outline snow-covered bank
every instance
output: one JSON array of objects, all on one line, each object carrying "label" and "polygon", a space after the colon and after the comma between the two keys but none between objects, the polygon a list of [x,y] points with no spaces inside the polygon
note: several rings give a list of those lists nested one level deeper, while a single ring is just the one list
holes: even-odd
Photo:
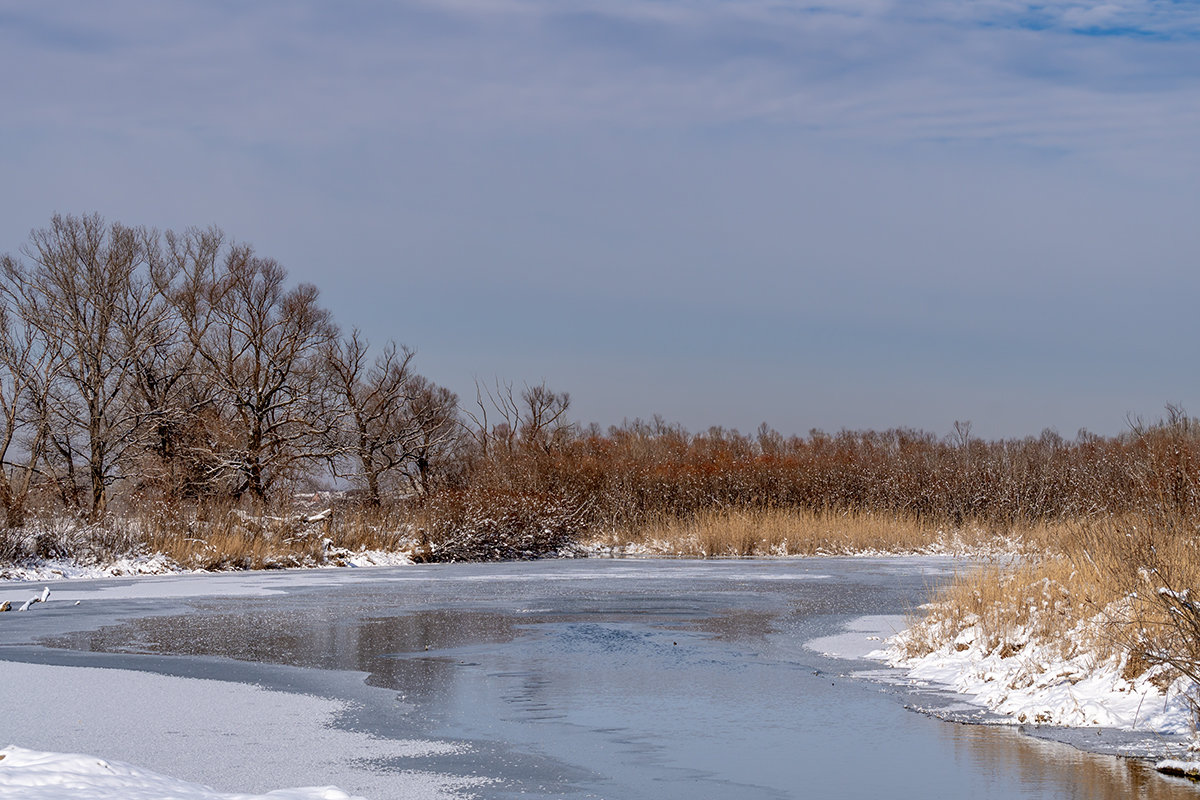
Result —
[{"label": "snow-covered bank", "polygon": [[108,761],[91,756],[30,750],[10,745],[0,750],[0,799],[25,800],[171,800],[362,800],[331,786],[275,790],[259,795],[221,793],[202,785],[174,779],[122,762]]},{"label": "snow-covered bank", "polygon": [[695,540],[650,539],[643,541],[614,544],[603,537],[576,545],[559,553],[561,557],[651,558],[846,558],[878,559],[883,558],[951,558],[966,562],[1001,562],[1013,559],[1021,550],[1022,545],[1019,539],[998,538],[985,542],[968,542],[956,534],[920,547],[902,548],[852,547],[818,547],[812,552],[791,552],[787,541],[750,556],[737,553],[709,553]]},{"label": "snow-covered bank", "polygon": [[83,564],[71,559],[36,559],[12,565],[0,565],[0,581],[47,581],[67,579],[88,579],[142,575],[159,575],[181,573],[186,571],[162,554],[123,557],[101,564]]},{"label": "snow-covered bank", "polygon": [[[1063,642],[1045,642],[1019,633],[1003,648],[989,649],[977,626],[960,631],[938,649],[923,656],[908,656],[905,645],[912,631],[898,633],[874,656],[906,671],[909,682],[948,687],[1014,723],[1044,724],[1068,727],[1099,727],[1177,735],[1194,733],[1195,717],[1188,700],[1195,688],[1185,677],[1172,678],[1161,668],[1148,670],[1135,677],[1128,677],[1126,658],[1119,654],[1100,661],[1089,646],[1062,647]],[[1087,627],[1100,623],[1092,620],[1067,632],[1067,640],[1085,642],[1095,633]]]},{"label": "snow-covered bank", "polygon": [[[863,617],[848,622],[840,634],[806,642],[809,648],[837,658],[877,660],[902,671],[889,679],[912,686],[949,690],[963,695],[964,700],[995,715],[988,721],[1000,723],[1103,728],[1176,736],[1194,735],[1195,718],[1189,699],[1195,688],[1186,678],[1167,679],[1163,670],[1151,670],[1127,679],[1125,658],[1116,656],[1099,662],[1088,647],[1061,647],[1062,643],[1039,642],[1029,635],[1014,634],[1007,648],[989,650],[977,626],[953,634],[939,649],[922,656],[909,656],[906,645],[915,632],[900,617]],[[1067,636],[1078,641],[1095,632],[1075,628]],[[1063,650],[1076,654],[1065,658]]]},{"label": "snow-covered bank", "polygon": [[[440,741],[382,739],[336,727],[335,719],[346,710],[345,704],[332,700],[223,681],[165,676],[132,670],[40,665],[0,661],[0,708],[4,708],[0,736],[25,750],[0,762],[0,799],[85,798],[96,800],[177,797],[182,799],[225,800],[263,795],[272,799],[311,800],[359,795],[377,799],[445,800],[482,781],[420,770],[421,758],[460,751],[458,745]],[[112,772],[110,783],[100,784],[104,775],[63,752],[90,753],[87,759],[140,765]],[[329,789],[276,791],[279,787],[332,785],[346,794],[319,794]],[[400,759],[414,766],[403,770],[380,765]],[[175,793],[159,792],[170,785]]]},{"label": "snow-covered bank", "polygon": [[[123,557],[101,564],[83,564],[71,559],[37,559],[14,565],[0,565],[0,581],[47,581],[69,579],[87,579],[144,575],[161,575],[191,573],[207,574],[205,570],[192,570],[186,569],[160,553]],[[413,563],[409,552],[393,552],[378,550],[351,551],[343,548],[332,548],[326,552],[326,561],[307,568],[324,569],[348,567],[401,566]]]}]

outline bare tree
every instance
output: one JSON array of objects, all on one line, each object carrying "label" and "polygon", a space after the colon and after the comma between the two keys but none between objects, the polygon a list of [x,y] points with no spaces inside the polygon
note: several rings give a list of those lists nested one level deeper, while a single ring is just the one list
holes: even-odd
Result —
[{"label": "bare tree", "polygon": [[519,445],[549,451],[574,430],[574,425],[565,417],[570,405],[570,395],[565,392],[554,392],[543,382],[533,386],[527,385],[517,396],[512,383],[496,380],[493,387],[489,387],[476,380],[476,410],[463,412],[470,424],[471,433],[485,459],[496,446],[512,453]]},{"label": "bare tree", "polygon": [[336,334],[330,313],[318,304],[318,289],[310,283],[287,289],[285,269],[274,260],[256,256],[248,246],[237,246],[227,253],[223,278],[208,288],[212,317],[206,329],[194,331],[205,379],[229,428],[228,446],[213,454],[222,477],[229,477],[233,496],[248,493],[263,501],[278,479],[296,476],[324,455],[319,446],[321,427],[318,394],[324,390],[318,356]]},{"label": "bare tree", "polygon": [[350,336],[326,349],[326,362],[336,403],[331,433],[330,463],[336,475],[350,479],[364,488],[370,503],[378,506],[392,479],[403,476],[418,494],[428,491],[436,464],[458,432],[455,394],[414,373],[410,366],[415,353],[390,341],[373,361],[368,361],[369,345],[356,329]]},{"label": "bare tree", "polygon": [[439,475],[443,478],[451,464],[458,461],[461,427],[458,409],[458,398],[455,393],[416,374],[410,381],[410,389],[406,410],[412,435],[408,441],[410,457],[405,463],[404,472],[410,484],[418,494],[427,494],[432,490]]},{"label": "bare tree", "polygon": [[146,273],[157,236],[149,230],[105,223],[99,215],[77,217],[56,215],[48,228],[33,231],[22,252],[31,265],[10,258],[5,261],[5,280],[28,313],[28,321],[62,358],[55,385],[45,393],[49,437],[58,462],[74,483],[77,463],[86,469],[90,519],[103,515],[108,501],[108,487],[121,477],[120,466],[125,454],[138,435],[139,416],[129,401],[129,388],[136,359],[150,346],[155,333],[154,316],[163,312],[155,286]]},{"label": "bare tree", "polygon": [[549,452],[571,434],[575,426],[565,417],[570,405],[570,395],[566,392],[553,392],[544,382],[534,386],[527,386],[521,394],[522,412],[519,417],[519,433],[521,442],[527,446]]},{"label": "bare tree", "polygon": [[137,354],[133,371],[132,400],[146,424],[145,449],[150,456],[142,480],[158,483],[174,496],[203,481],[197,473],[204,461],[204,449],[188,439],[202,424],[201,412],[212,404],[212,393],[199,379],[199,348],[213,320],[213,300],[219,300],[223,288],[221,255],[226,251],[224,234],[217,228],[191,229],[178,234],[169,230],[164,236],[166,246],[152,252],[150,276],[165,308],[148,320],[148,346]]},{"label": "bare tree", "polygon": [[369,344],[356,328],[345,340],[331,343],[325,350],[324,362],[331,379],[331,393],[336,402],[330,427],[330,463],[335,475],[349,479],[365,488],[369,502],[376,506],[381,504],[384,483],[390,475],[399,470],[408,456],[408,442],[412,437],[406,413],[413,351],[390,342],[373,362],[369,361]]},{"label": "bare tree", "polygon": [[464,415],[469,424],[468,429],[481,456],[486,459],[493,455],[496,446],[501,446],[506,452],[513,449],[521,409],[514,397],[513,384],[496,379],[493,387],[489,387],[477,378],[475,382],[476,396],[474,410],[464,410]]},{"label": "bare tree", "polygon": [[11,259],[6,256],[0,262],[0,506],[4,508],[6,526],[12,528],[24,524],[26,504],[48,436],[47,399],[61,366],[60,351],[37,326],[29,324],[29,310],[4,276],[12,269]]}]

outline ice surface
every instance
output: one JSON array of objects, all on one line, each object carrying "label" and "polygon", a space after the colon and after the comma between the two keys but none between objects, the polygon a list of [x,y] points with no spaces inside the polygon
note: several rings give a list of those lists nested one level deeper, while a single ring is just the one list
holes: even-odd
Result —
[{"label": "ice surface", "polygon": [[[456,750],[456,745],[435,741],[381,739],[331,726],[345,705],[331,700],[221,681],[171,677],[129,670],[52,666],[0,661],[0,708],[4,708],[2,733],[7,741],[41,753],[0,761],[0,798],[128,798],[178,796],[182,798],[227,798],[229,792],[268,793],[282,786],[335,784],[345,791],[382,800],[389,798],[439,799],[459,796],[451,792],[472,782],[419,770],[420,757]],[[214,788],[207,794],[137,794],[129,787],[93,794],[67,793],[68,783],[52,783],[54,764],[73,770],[82,766],[81,756],[56,756],[63,751],[89,753],[88,759],[127,762],[176,778],[145,773],[155,780],[178,780]],[[13,768],[13,763],[40,763],[41,780],[55,787],[52,794],[31,794],[30,773]],[[416,769],[389,771],[368,766],[371,759],[413,759]],[[343,795],[273,793],[266,797],[298,799],[339,797]]]},{"label": "ice surface", "polygon": [[0,750],[0,798],[16,800],[162,800],[338,800],[359,800],[334,787],[308,787],[278,790],[259,795],[220,793],[208,787],[171,778],[118,761],[108,761],[92,756],[38,751],[10,746]]}]

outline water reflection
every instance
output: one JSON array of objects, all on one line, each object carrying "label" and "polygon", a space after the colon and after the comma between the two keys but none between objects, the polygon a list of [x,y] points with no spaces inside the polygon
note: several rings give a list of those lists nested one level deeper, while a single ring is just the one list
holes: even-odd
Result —
[{"label": "water reflection", "polygon": [[1087,753],[1065,744],[1041,740],[1008,728],[948,723],[940,727],[941,734],[951,741],[956,757],[970,762],[973,767],[992,775],[1018,776],[1021,784],[1062,790],[1067,796],[1099,800],[1193,800],[1200,795],[1200,787],[1187,780],[1161,776],[1148,762]]},{"label": "water reflection", "polygon": [[273,609],[271,601],[247,601],[237,613],[199,608],[193,614],[143,618],[119,625],[43,639],[40,643],[52,647],[97,652],[219,657],[251,662],[333,670],[369,672],[367,684],[406,692],[415,700],[435,703],[453,681],[453,675],[462,661],[452,651],[463,646],[510,642],[523,632],[518,626],[531,624],[531,618],[484,611],[466,613],[457,609],[422,610],[398,616],[355,618],[310,608]]}]

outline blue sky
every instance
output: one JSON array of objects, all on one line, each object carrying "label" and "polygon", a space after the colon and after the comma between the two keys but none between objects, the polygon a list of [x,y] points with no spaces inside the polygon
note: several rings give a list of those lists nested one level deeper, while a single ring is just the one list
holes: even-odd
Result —
[{"label": "blue sky", "polygon": [[960,418],[988,436],[1121,430],[1127,413],[1153,416],[1169,401],[1200,413],[1196,300],[1200,293],[1200,2],[1027,3],[992,0],[717,1],[481,0],[289,2],[0,3],[0,182],[0,250],[13,252],[55,212],[99,212],[110,219],[165,228],[215,224],[317,285],[343,326],[358,325],[376,343],[392,337],[417,349],[420,370],[469,397],[475,378],[539,382],[572,392],[577,417],[606,424],[657,413],[697,430],[714,424],[751,430],[764,420],[785,432],[910,425],[944,433]]}]

